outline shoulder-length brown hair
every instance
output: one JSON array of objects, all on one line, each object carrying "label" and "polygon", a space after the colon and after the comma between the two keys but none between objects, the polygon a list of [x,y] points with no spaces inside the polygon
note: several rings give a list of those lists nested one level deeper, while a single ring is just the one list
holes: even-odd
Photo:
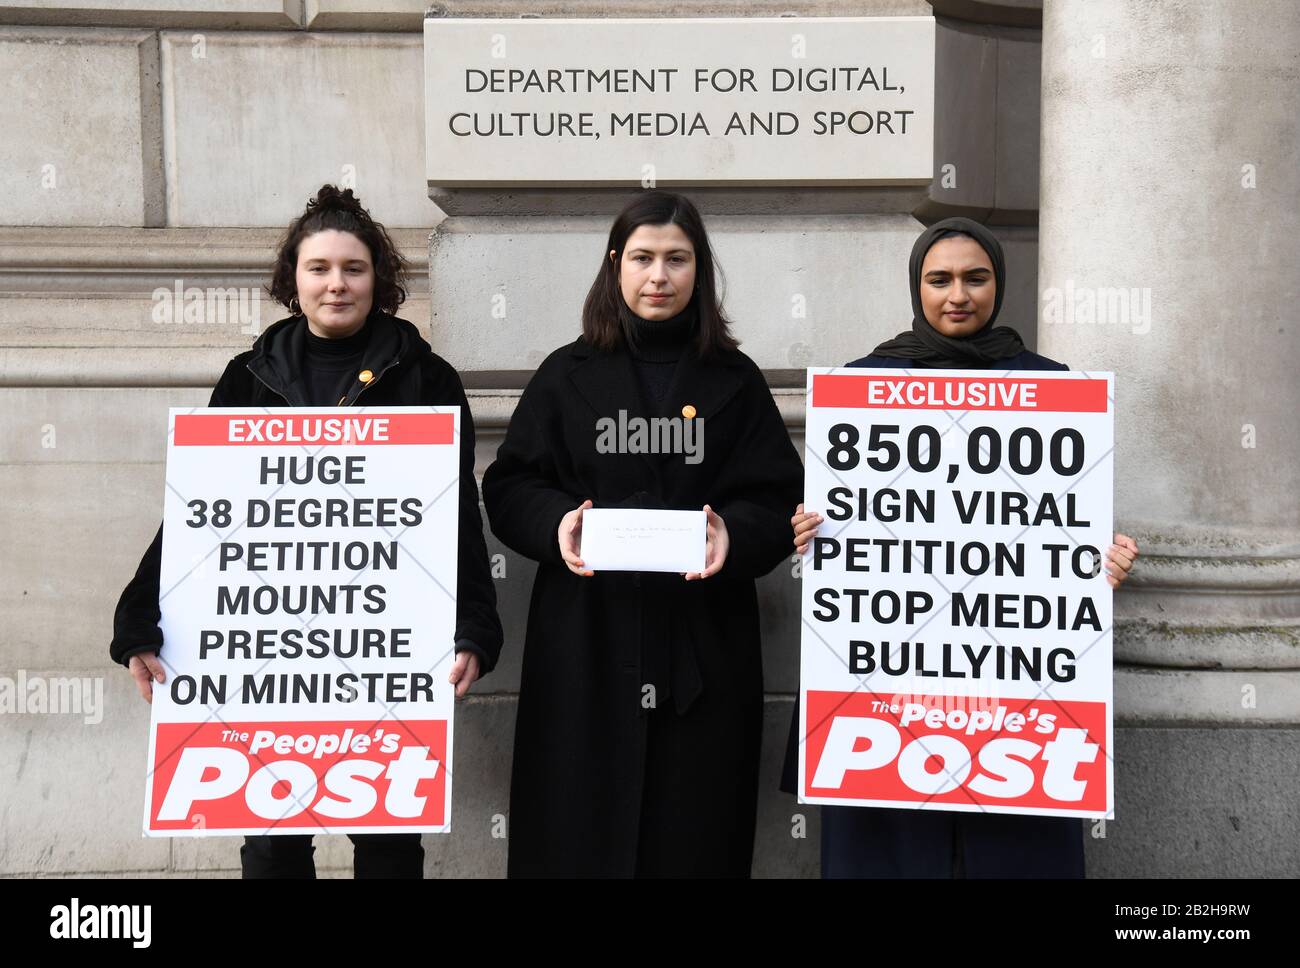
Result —
[{"label": "shoulder-length brown hair", "polygon": [[407,263],[381,223],[375,221],[350,189],[339,190],[335,185],[327,184],[322,186],[300,216],[292,222],[277,249],[268,294],[296,315],[302,313],[297,299],[296,272],[299,246],[303,239],[322,231],[335,230],[351,233],[366,245],[370,253],[375,275],[372,307],[393,315],[407,296],[406,283]]},{"label": "shoulder-length brown hair", "polygon": [[583,336],[594,348],[609,351],[626,343],[622,320],[630,310],[624,302],[618,279],[618,270],[628,238],[641,225],[660,226],[674,224],[681,228],[693,245],[696,268],[696,289],[692,297],[699,318],[697,349],[701,357],[709,357],[723,351],[736,349],[740,343],[730,333],[730,322],[724,314],[715,277],[715,260],[699,211],[685,196],[659,191],[650,191],[640,195],[625,207],[615,219],[603,251],[599,270],[586,298],[582,311]]}]

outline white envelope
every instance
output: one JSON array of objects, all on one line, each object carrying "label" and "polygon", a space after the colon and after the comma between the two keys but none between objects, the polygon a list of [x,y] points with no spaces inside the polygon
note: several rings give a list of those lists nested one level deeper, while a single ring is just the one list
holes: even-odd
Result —
[{"label": "white envelope", "polygon": [[707,523],[704,511],[647,510],[641,509],[593,509],[583,512],[580,556],[586,568],[595,572],[615,570],[688,573],[701,571],[705,568]]}]

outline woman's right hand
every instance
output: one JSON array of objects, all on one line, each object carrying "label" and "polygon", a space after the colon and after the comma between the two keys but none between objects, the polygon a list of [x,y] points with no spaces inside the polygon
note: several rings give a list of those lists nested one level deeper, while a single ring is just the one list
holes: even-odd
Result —
[{"label": "woman's right hand", "polygon": [[813,538],[817,533],[818,526],[823,522],[822,516],[814,512],[804,513],[802,502],[797,506],[795,515],[791,519],[791,523],[794,533],[793,541],[796,551],[800,555],[805,554]]},{"label": "woman's right hand", "polygon": [[580,557],[582,518],[583,511],[592,507],[592,500],[586,500],[578,507],[564,516],[558,529],[558,541],[560,550],[566,566],[573,574],[584,577],[592,576],[594,572],[586,569]]},{"label": "woman's right hand", "polygon": [[161,684],[165,681],[165,674],[156,652],[135,653],[129,660],[128,668],[134,679],[138,690],[145,701],[152,703],[152,690],[150,681],[154,680]]}]

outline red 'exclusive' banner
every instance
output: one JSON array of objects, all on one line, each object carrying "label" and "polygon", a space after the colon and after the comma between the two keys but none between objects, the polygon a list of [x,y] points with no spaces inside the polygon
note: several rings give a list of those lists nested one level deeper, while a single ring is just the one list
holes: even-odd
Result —
[{"label": "red 'exclusive' banner", "polygon": [[239,445],[272,446],[324,445],[328,444],[379,445],[451,444],[454,436],[454,414],[395,414],[391,413],[314,415],[295,412],[291,414],[228,414],[200,413],[176,415],[172,440],[175,446],[235,446]]}]

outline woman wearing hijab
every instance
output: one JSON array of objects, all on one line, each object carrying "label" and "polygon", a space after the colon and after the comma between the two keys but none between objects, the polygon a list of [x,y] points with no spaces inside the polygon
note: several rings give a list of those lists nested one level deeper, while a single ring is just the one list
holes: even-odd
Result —
[{"label": "woman wearing hijab", "polygon": [[[582,313],[582,335],[544,360],[522,394],[496,459],[484,476],[484,500],[492,531],[508,546],[539,563],[529,609],[512,769],[508,871],[511,876],[749,876],[754,838],[763,698],[756,580],[788,556],[788,512],[801,493],[802,467],[763,375],[737,348],[715,287],[713,254],[701,218],[689,199],[650,191],[629,204],[615,219]],[[705,569],[693,574],[590,570],[581,557],[582,512],[592,507],[705,510],[708,524]],[[602,444],[602,425],[648,419],[692,420],[699,435],[691,452],[659,453]]]},{"label": "woman wearing hijab", "polygon": [[[483,534],[474,472],[474,428],[462,382],[452,366],[434,353],[413,324],[394,315],[405,298],[405,262],[382,224],[374,220],[351,191],[325,184],[292,223],[277,249],[269,292],[292,314],[266,328],[251,348],[230,361],[212,393],[209,407],[460,406],[461,414],[457,588],[454,642],[456,657],[450,677],[458,697],[496,664],[503,638]],[[110,655],[129,669],[144,700],[151,702],[153,684],[167,680],[159,654],[164,647],[159,608],[162,531],[161,526],[117,604]],[[240,859],[244,878],[315,877],[312,837],[308,835],[246,836]],[[356,877],[423,877],[423,851],[419,834],[352,834]]]},{"label": "woman wearing hijab", "polygon": [[[1083,877],[1084,857],[1081,824],[1077,819],[1016,815],[857,807],[823,806],[821,810],[822,877]],[[1068,370],[1067,366],[1028,351],[1014,328],[994,325],[1006,287],[1005,262],[1001,244],[981,223],[960,217],[941,220],[922,232],[914,244],[908,265],[913,315],[911,329],[879,345],[871,354],[846,365],[873,368],[944,368],[1016,370]],[[1134,540],[1118,533],[1106,556],[1108,580],[1115,589],[1125,579],[1138,553]],[[804,511],[801,503],[791,521],[796,550],[803,555],[824,518]],[[796,704],[781,787],[792,794],[796,788],[799,710]]]}]

